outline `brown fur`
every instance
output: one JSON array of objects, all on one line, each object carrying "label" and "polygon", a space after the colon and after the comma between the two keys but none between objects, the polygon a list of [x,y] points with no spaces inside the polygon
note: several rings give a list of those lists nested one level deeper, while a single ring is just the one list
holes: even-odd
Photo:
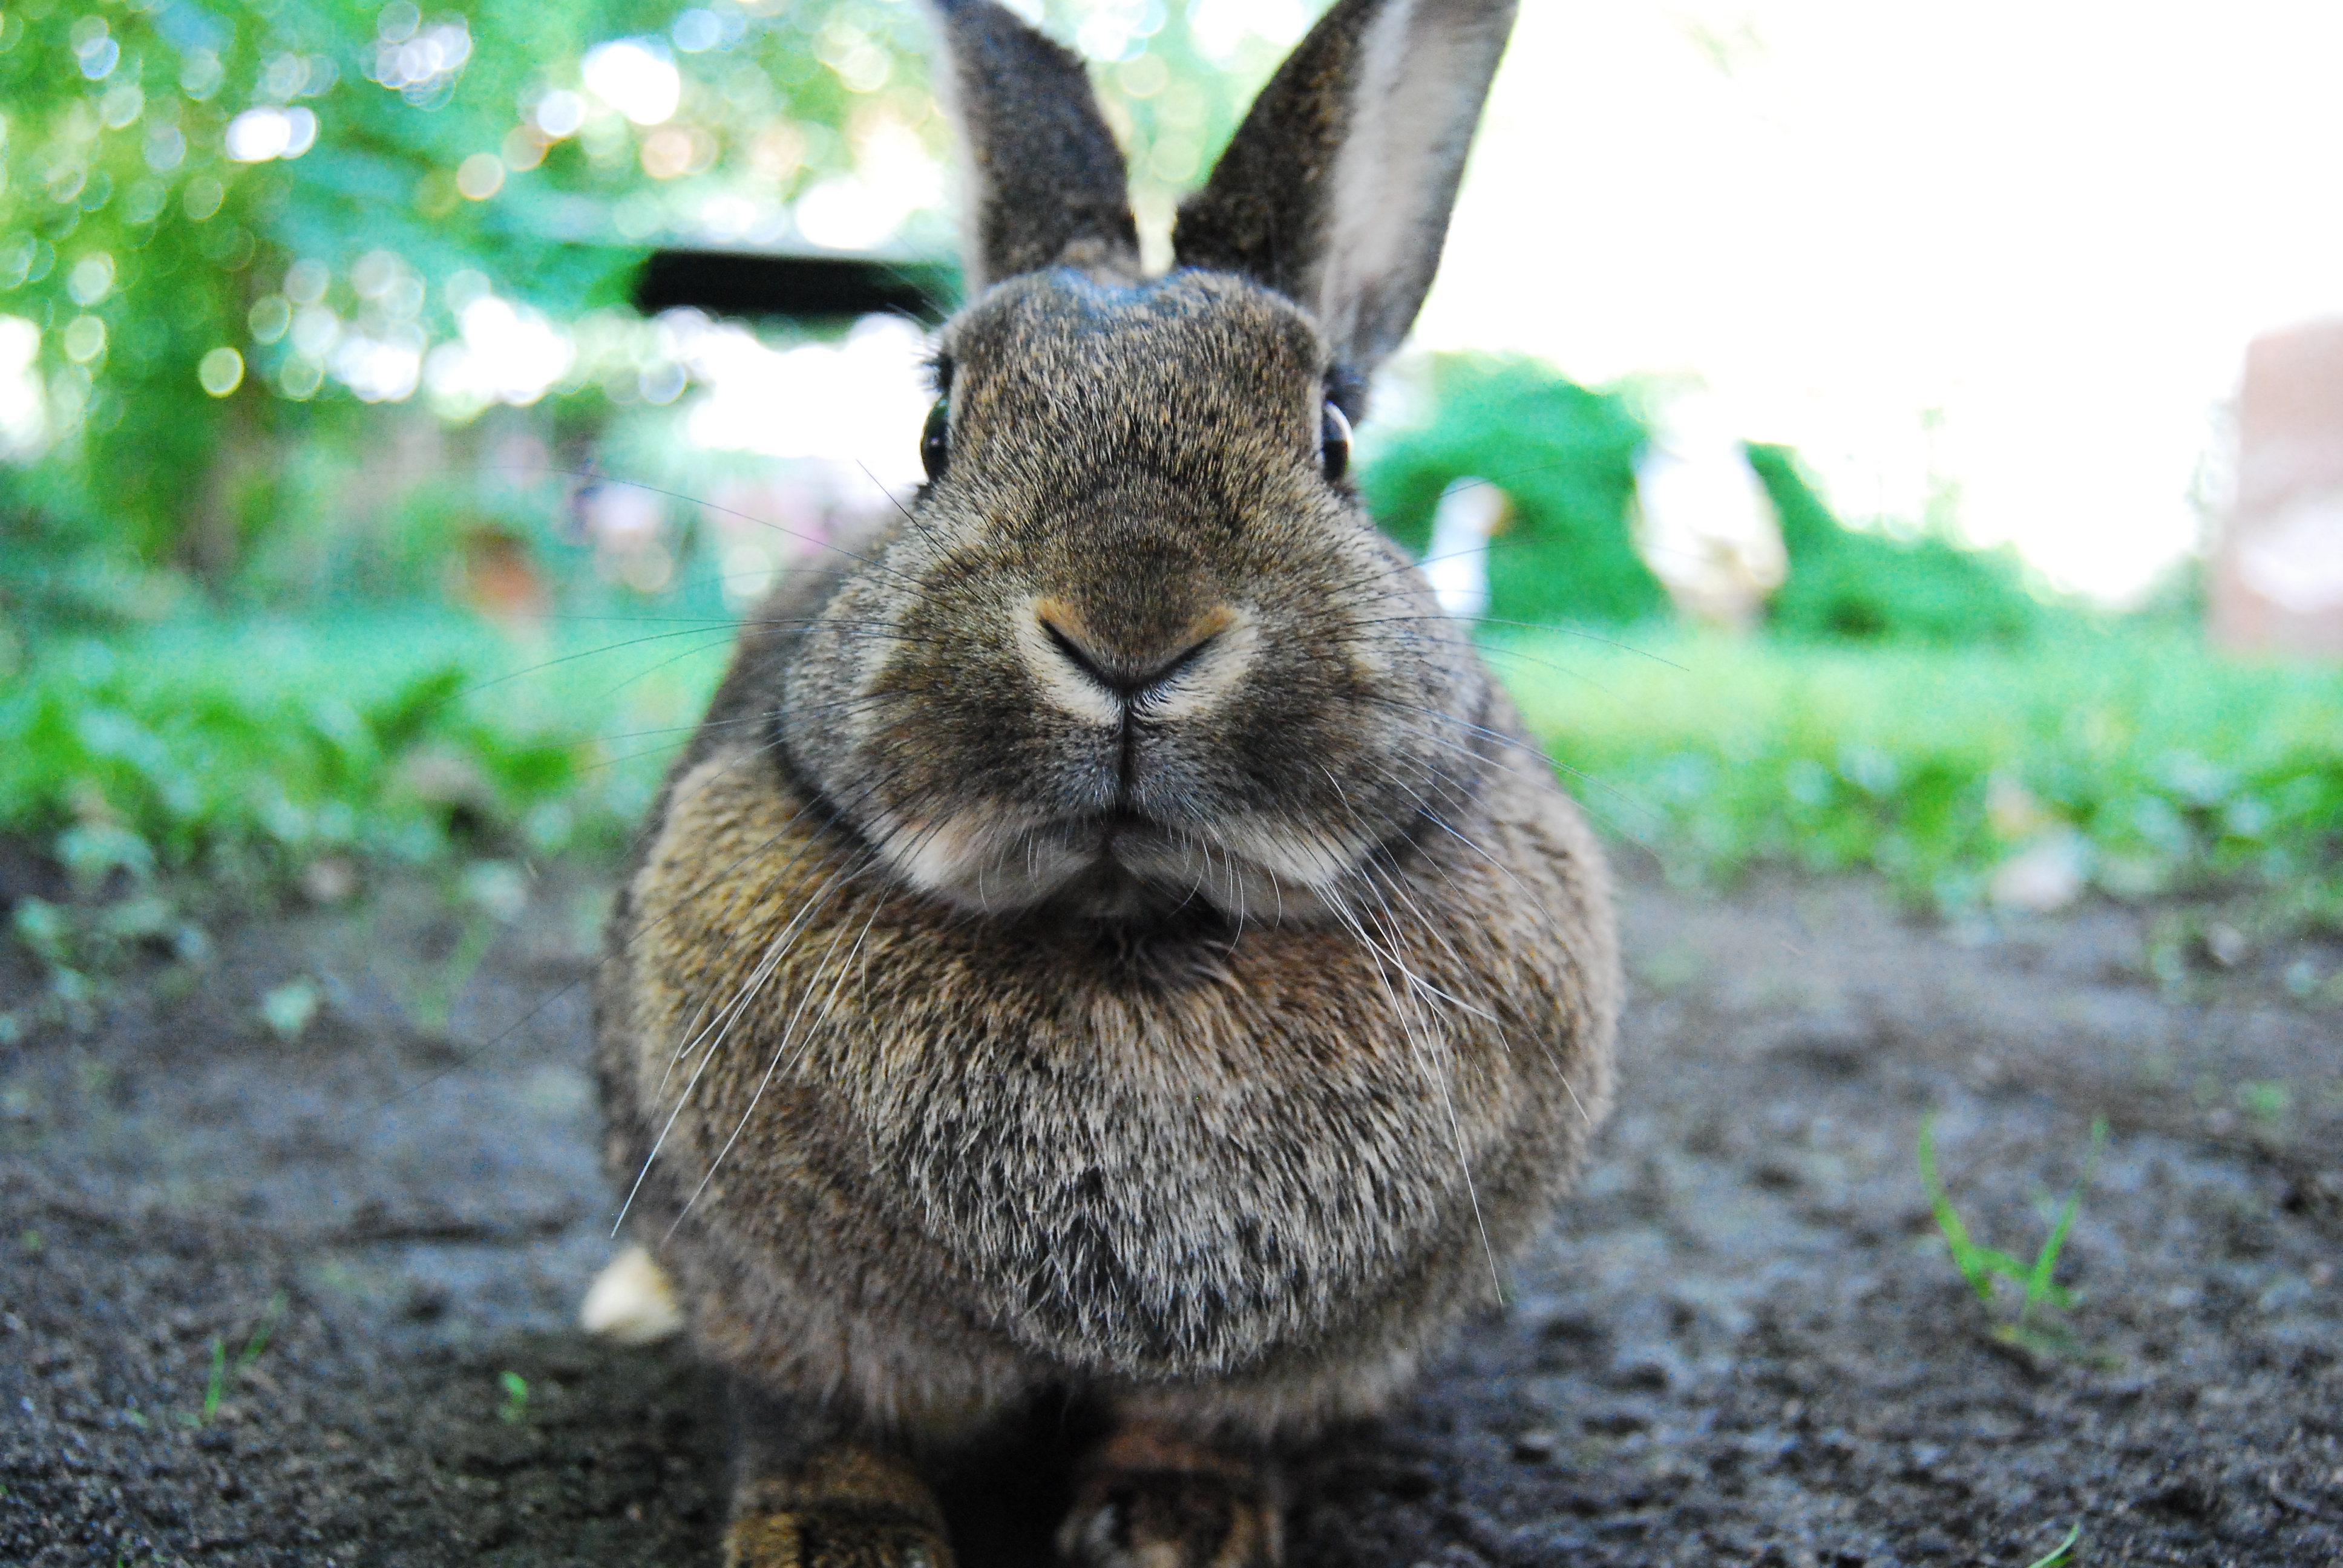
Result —
[{"label": "brown fur", "polygon": [[[879,1428],[930,1434],[966,1427],[1030,1394],[1076,1382],[1169,1419],[1265,1437],[1377,1409],[1456,1310],[1493,1296],[1491,1275],[1542,1220],[1608,1102],[1607,1027],[1617,989],[1598,856],[1583,827],[1530,758],[1500,764],[1485,817],[1459,826],[1488,857],[1454,843],[1427,849],[1404,896],[1446,915],[1469,907],[1478,928],[1411,920],[1400,927],[1397,958],[1433,987],[1492,1010],[1495,1022],[1388,1003],[1400,981],[1342,929],[1314,922],[1247,930],[1196,980],[1167,984],[1049,920],[974,920],[878,882],[840,879],[853,854],[753,750],[725,749],[681,779],[628,903],[629,925],[606,999],[614,1171],[631,1181],[685,1082],[699,1077],[635,1209],[718,1358],[769,1382],[854,1408]],[[794,921],[789,948],[727,1040],[671,1068],[677,1048],[749,978]],[[780,1051],[751,1123],[672,1238],[665,1229],[747,1112]]]},{"label": "brown fur", "polygon": [[[1090,1466],[1061,1543],[1084,1563],[1277,1562],[1275,1446],[1386,1403],[1457,1313],[1482,1302],[1568,1184],[1608,1103],[1619,977],[1601,854],[1460,632],[1321,458],[1321,400],[1373,364],[1254,276],[1192,270],[1141,281],[1073,236],[1056,266],[996,282],[944,331],[938,376],[950,399],[950,464],[896,525],[827,573],[800,574],[750,624],[705,727],[671,778],[615,918],[598,1003],[610,1171],[630,1191],[628,1221],[673,1274],[699,1347],[782,1412],[749,1433],[733,1540],[741,1562],[909,1563],[939,1548],[915,1463],[1044,1395],[1068,1394],[1121,1425]],[[944,22],[1056,82],[1063,59],[1001,42],[1006,21],[980,0],[954,0]],[[1301,51],[1318,92],[1350,91],[1352,46],[1321,39]],[[1061,123],[989,106],[987,158],[1014,160],[1019,125]],[[1321,25],[1358,28],[1399,11],[1356,0]],[[1470,121],[1493,52],[1451,93]],[[874,1513],[872,1477],[912,1476]]]}]

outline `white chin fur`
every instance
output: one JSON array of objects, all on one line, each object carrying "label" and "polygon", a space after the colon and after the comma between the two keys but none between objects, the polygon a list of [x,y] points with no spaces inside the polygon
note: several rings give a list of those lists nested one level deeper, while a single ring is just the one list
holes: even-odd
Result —
[{"label": "white chin fur", "polygon": [[[1018,820],[1001,814],[967,810],[946,819],[876,824],[883,859],[912,886],[965,909],[999,915],[1034,906],[1081,882],[1100,885],[1098,914],[1111,914],[1153,903],[1202,900],[1226,914],[1265,923],[1323,914],[1336,884],[1354,869],[1363,848],[1244,820],[1206,840],[1155,830],[1108,832],[1096,825]],[[1110,865],[1136,885],[1121,896],[1113,890],[1118,879],[1098,877]]]}]

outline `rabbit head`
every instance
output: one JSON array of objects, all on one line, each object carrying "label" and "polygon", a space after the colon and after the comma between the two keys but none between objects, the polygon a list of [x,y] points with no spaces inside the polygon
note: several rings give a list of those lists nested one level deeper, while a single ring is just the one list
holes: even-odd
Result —
[{"label": "rabbit head", "polygon": [[990,0],[939,0],[942,83],[967,154],[969,304],[941,330],[935,363],[939,399],[922,443],[930,479],[830,598],[789,660],[779,739],[798,779],[902,881],[965,908],[1004,913],[1042,905],[1111,920],[1295,919],[1338,901],[1369,859],[1439,829],[1444,805],[1470,798],[1489,761],[1478,730],[1492,694],[1468,644],[1366,514],[1347,474],[1350,427],[1369,375],[1407,332],[1434,271],[1470,136],[1512,20],[1510,0],[1339,0],[1265,88],[1205,186],[1182,206],[1169,275],[1142,276],[1121,162],[1078,61]]}]

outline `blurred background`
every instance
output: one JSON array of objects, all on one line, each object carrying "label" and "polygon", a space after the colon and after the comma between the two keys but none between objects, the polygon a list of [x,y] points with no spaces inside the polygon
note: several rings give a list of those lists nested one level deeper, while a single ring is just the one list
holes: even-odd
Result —
[{"label": "blurred background", "polygon": [[[1495,89],[1433,298],[1361,433],[1360,479],[1379,517],[1480,632],[1541,739],[1638,874],[1715,884],[1763,865],[1879,872],[1917,908],[1978,937],[2092,897],[2169,903],[2153,960],[2167,981],[2343,925],[2343,206],[2333,191],[2343,13],[2251,3],[2182,18],[2107,5],[1914,10],[1835,0],[1530,2]],[[308,0],[8,0],[0,9],[0,895],[51,989],[0,1009],[0,1034],[80,1008],[127,953],[203,961],[206,900],[344,902],[399,867],[436,879],[489,930],[528,918],[536,867],[618,853],[714,680],[741,609],[917,481],[925,333],[953,303],[950,146],[930,95],[921,15],[908,0],[417,5]],[[1143,238],[1160,263],[1174,207],[1316,8],[1301,0],[1026,0],[1019,8],[1083,54],[1131,163]],[[2288,988],[2343,1004],[2338,966],[2302,958]]]}]

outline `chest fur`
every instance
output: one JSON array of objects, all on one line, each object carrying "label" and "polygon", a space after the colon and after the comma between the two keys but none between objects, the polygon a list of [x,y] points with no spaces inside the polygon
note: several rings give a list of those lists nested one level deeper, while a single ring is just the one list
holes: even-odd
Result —
[{"label": "chest fur", "polygon": [[[792,1237],[824,1235],[861,1264],[828,1283],[844,1293],[914,1286],[1030,1350],[1074,1365],[1133,1376],[1224,1372],[1331,1332],[1431,1273],[1484,1268],[1486,1214],[1526,1211],[1571,1142],[1558,1115],[1571,1032],[1563,999],[1533,971],[1483,955],[1477,964],[1432,930],[1252,930],[1176,980],[1109,964],[1047,927],[1005,930],[929,911],[793,832],[789,803],[717,772],[685,779],[636,888],[636,1102],[669,1127],[663,1151],[706,1224],[782,1260]],[[735,864],[730,876],[688,875],[711,864]]]}]

